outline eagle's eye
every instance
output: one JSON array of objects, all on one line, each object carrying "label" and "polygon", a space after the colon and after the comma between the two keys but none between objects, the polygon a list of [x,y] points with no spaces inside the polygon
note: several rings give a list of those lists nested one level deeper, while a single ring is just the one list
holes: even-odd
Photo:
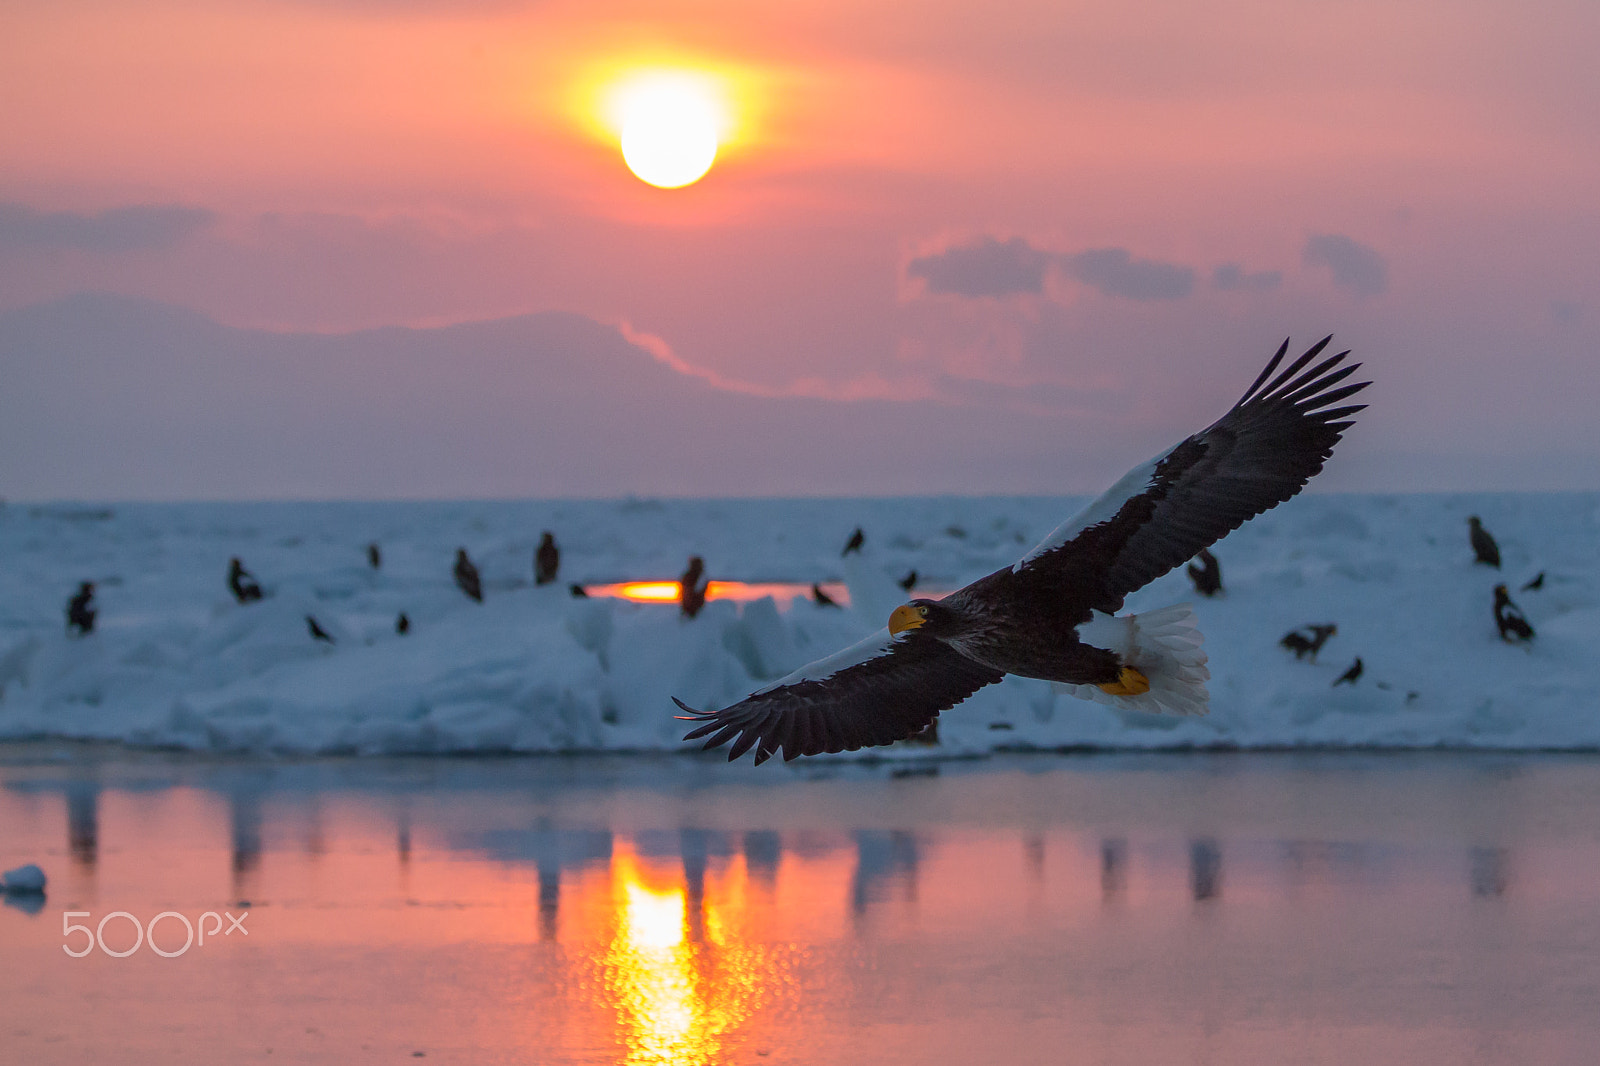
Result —
[{"label": "eagle's eye", "polygon": [[926,618],[929,612],[927,606],[923,605],[918,605],[917,610],[919,615]]}]

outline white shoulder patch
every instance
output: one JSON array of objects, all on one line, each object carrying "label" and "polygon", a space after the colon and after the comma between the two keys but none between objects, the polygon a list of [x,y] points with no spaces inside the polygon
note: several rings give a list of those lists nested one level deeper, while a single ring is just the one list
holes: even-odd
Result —
[{"label": "white shoulder patch", "polygon": [[849,668],[890,653],[895,643],[895,637],[884,627],[855,644],[824,658],[801,667],[791,673],[756,690],[752,695],[759,695],[803,681],[822,681]]},{"label": "white shoulder patch", "polygon": [[1103,494],[1067,520],[1013,565],[1012,571],[1016,572],[1037,557],[1069,542],[1084,530],[1113,518],[1127,501],[1146,490],[1151,484],[1157,467],[1173,450],[1169,449],[1160,455],[1134,468]]}]

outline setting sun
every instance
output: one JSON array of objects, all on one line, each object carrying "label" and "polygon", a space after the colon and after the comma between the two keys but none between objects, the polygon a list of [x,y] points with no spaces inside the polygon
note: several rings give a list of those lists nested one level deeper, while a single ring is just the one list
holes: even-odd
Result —
[{"label": "setting sun", "polygon": [[677,188],[697,181],[710,169],[729,122],[722,91],[713,78],[689,72],[657,71],[637,75],[620,84],[612,93],[610,111],[619,133],[621,152],[630,170],[644,182],[663,188]]}]

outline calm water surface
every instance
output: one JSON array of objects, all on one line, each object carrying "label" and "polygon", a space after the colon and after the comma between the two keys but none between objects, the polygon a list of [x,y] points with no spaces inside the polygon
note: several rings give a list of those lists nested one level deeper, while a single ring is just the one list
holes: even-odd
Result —
[{"label": "calm water surface", "polygon": [[[0,868],[37,861],[51,877],[47,899],[0,906],[0,1049],[15,1063],[476,1062],[680,1064],[761,1063],[1593,1063],[1600,1054],[1600,759],[1493,755],[1293,755],[1031,756],[936,764],[733,766],[691,758],[223,761],[46,745],[0,747]],[[205,912],[242,918],[242,927],[179,951]],[[101,923],[101,945],[76,959],[89,936],[63,926]],[[152,944],[119,958],[159,913]]]}]

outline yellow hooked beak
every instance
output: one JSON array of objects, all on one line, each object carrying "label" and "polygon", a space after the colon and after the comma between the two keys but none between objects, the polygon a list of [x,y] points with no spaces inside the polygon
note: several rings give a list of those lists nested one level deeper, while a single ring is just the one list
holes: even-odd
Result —
[{"label": "yellow hooked beak", "polygon": [[927,607],[905,604],[895,609],[890,616],[888,623],[888,628],[891,635],[897,635],[902,632],[920,627],[926,622]]}]

